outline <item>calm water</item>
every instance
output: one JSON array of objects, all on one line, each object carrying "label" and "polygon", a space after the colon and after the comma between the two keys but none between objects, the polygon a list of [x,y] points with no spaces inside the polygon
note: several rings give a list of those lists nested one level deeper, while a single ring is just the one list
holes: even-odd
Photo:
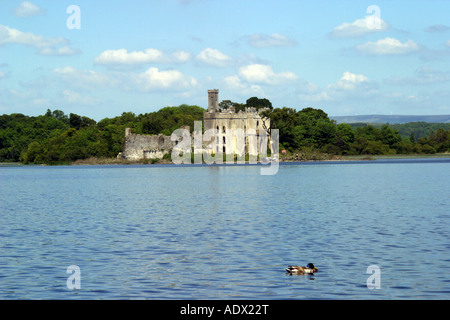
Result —
[{"label": "calm water", "polygon": [[[281,165],[277,175],[261,177],[258,166],[203,166],[199,167],[161,166],[0,167],[0,299],[450,299],[450,159],[434,160],[397,160],[348,163],[310,163]],[[320,270],[315,276],[287,276],[283,269],[290,264],[306,264],[312,261]],[[75,264],[81,269],[81,289],[68,290],[66,268]],[[367,269],[372,264],[380,267],[380,289],[369,290],[366,284],[369,276]]]}]

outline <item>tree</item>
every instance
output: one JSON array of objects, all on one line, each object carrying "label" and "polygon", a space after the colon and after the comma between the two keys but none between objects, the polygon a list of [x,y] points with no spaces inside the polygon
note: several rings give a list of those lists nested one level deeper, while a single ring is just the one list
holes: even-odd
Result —
[{"label": "tree", "polygon": [[257,110],[265,108],[272,110],[273,108],[272,103],[267,99],[266,98],[260,99],[256,97],[250,97],[246,102],[246,106],[255,108]]},{"label": "tree", "polygon": [[385,144],[389,145],[391,147],[395,144],[401,141],[401,137],[397,130],[392,129],[389,125],[386,124],[382,126],[381,131],[381,135],[382,137],[381,141]]},{"label": "tree", "polygon": [[349,152],[351,144],[354,142],[355,136],[353,129],[350,125],[345,123],[341,123],[336,126],[336,137],[335,144],[339,149],[342,154],[345,154]]}]

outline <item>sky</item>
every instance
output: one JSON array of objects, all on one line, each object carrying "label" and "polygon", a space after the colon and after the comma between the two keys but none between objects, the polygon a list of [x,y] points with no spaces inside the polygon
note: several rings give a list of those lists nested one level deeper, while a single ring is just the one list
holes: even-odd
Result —
[{"label": "sky", "polygon": [[97,120],[120,115],[124,112],[145,113],[156,111],[164,107],[185,104],[207,107],[207,89],[219,89],[219,99],[243,103],[250,97],[268,98],[275,107],[288,107],[300,110],[307,107],[319,108],[331,116],[376,114],[413,115],[450,114],[450,1],[440,0],[389,0],[385,1],[329,0],[306,1],[300,0],[43,0],[0,0],[0,114],[22,113],[30,116],[46,114],[47,109],[79,114]]}]

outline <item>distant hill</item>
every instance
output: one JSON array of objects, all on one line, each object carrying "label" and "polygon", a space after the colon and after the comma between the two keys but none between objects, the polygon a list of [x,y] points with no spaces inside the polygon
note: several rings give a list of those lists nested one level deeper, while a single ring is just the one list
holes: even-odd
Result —
[{"label": "distant hill", "polygon": [[358,115],[354,116],[330,116],[330,119],[334,119],[338,123],[377,123],[402,124],[412,122],[417,122],[440,123],[450,123],[450,115]]}]

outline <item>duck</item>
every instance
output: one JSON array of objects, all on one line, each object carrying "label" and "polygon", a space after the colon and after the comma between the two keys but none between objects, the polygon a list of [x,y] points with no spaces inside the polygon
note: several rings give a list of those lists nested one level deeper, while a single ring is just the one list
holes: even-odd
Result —
[{"label": "duck", "polygon": [[306,267],[302,266],[289,266],[285,269],[287,273],[288,273],[291,275],[295,274],[299,275],[312,274],[317,272],[318,270],[319,269],[315,267],[313,263],[308,263]]}]

